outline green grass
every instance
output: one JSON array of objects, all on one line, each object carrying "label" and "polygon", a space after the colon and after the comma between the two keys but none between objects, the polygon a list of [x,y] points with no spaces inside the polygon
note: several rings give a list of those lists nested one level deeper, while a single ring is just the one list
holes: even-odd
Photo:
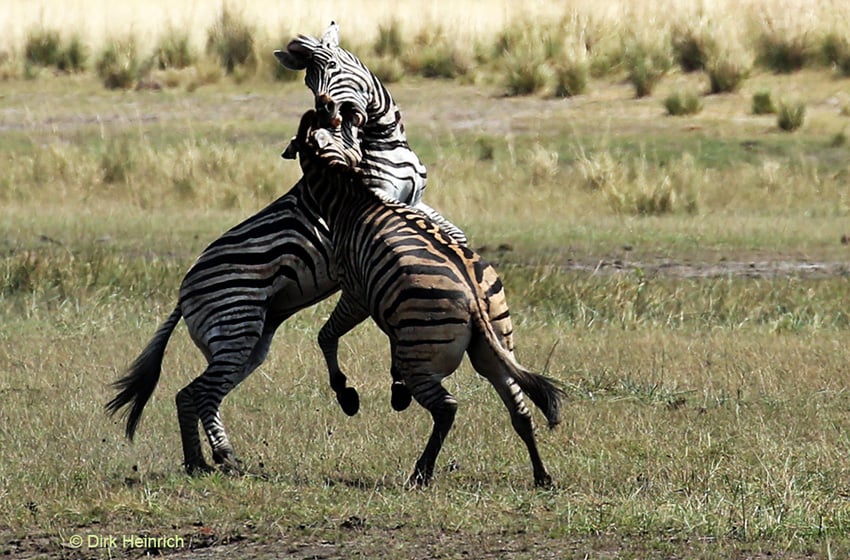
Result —
[{"label": "green grass", "polygon": [[[527,455],[495,393],[465,365],[445,383],[461,403],[458,419],[441,456],[433,487],[410,493],[403,484],[430,431],[429,415],[416,406],[401,414],[390,411],[387,341],[371,324],[342,339],[341,361],[364,402],[359,416],[347,419],[333,400],[315,336],[333,301],[299,313],[281,327],[268,361],[224,401],[223,417],[250,476],[187,478],[182,472],[173,395],[203,370],[203,360],[181,325],[169,345],[161,379],[133,445],[123,440],[123,426],[102,414],[114,381],[172,309],[181,277],[207,243],[290,188],[298,169],[278,156],[311,98],[300,82],[212,83],[194,91],[130,92],[105,90],[90,76],[0,83],[0,109],[8,118],[0,146],[7,159],[0,181],[0,428],[0,549],[9,556],[108,557],[105,548],[74,553],[60,546],[76,534],[182,536],[189,547],[211,546],[222,555],[252,550],[256,559],[286,555],[347,557],[620,558],[841,558],[850,553],[850,506],[847,501],[850,368],[847,251],[846,144],[830,142],[839,131],[824,99],[834,94],[831,72],[806,75],[807,126],[790,136],[749,111],[754,91],[795,91],[796,76],[752,76],[739,92],[705,98],[703,110],[687,120],[664,118],[658,99],[640,100],[621,79],[603,80],[570,101],[537,97],[503,98],[499,90],[420,80],[393,85],[411,142],[430,170],[427,200],[459,225],[502,274],[514,318],[519,360],[562,381],[569,398],[561,427],[539,433],[541,452],[557,482],[555,491],[534,490]],[[645,186],[678,188],[685,205],[670,212],[637,212],[612,202],[612,192],[637,193]],[[781,264],[834,263],[829,272],[782,269]],[[671,90],[693,90],[692,76],[676,76]],[[136,552],[119,548],[111,555],[131,558]]]}]

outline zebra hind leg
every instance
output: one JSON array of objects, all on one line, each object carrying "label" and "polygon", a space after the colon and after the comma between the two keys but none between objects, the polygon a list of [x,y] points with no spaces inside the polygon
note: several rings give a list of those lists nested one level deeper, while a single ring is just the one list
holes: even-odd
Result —
[{"label": "zebra hind leg", "polygon": [[457,408],[457,400],[441,385],[439,376],[431,375],[418,375],[406,378],[408,386],[413,397],[418,403],[430,412],[434,423],[431,435],[422,454],[415,464],[414,470],[407,483],[408,488],[424,487],[429,484],[434,472],[434,468],[438,455],[455,419]]},{"label": "zebra hind leg", "polygon": [[176,405],[184,458],[184,468],[189,475],[196,475],[208,473],[214,470],[204,459],[198,427],[199,423],[199,417],[192,394],[193,390],[191,384],[178,391],[176,398]]},{"label": "zebra hind leg", "polygon": [[495,341],[488,343],[484,335],[474,338],[468,352],[469,357],[474,369],[488,380],[497,392],[510,414],[512,425],[515,431],[526,445],[532,466],[535,486],[539,487],[548,488],[552,486],[552,478],[542,461],[535,438],[533,421],[531,413],[527,406],[523,397],[523,391],[508,369],[510,365],[496,356],[492,345]]},{"label": "zebra hind leg", "polygon": [[242,469],[227,435],[220,414],[220,405],[223,399],[247,374],[243,367],[234,369],[233,364],[219,363],[213,361],[202,375],[197,378],[179,392],[177,396],[178,418],[183,439],[184,465],[188,474],[200,474],[213,470],[204,460],[197,428],[199,418],[211,446],[213,462],[226,472],[241,473]]}]

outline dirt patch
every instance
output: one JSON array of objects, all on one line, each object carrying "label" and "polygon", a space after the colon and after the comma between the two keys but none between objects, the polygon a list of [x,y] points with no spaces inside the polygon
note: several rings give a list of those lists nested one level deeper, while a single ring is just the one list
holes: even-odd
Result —
[{"label": "dirt patch", "polygon": [[729,277],[758,278],[775,278],[791,276],[809,278],[850,277],[850,264],[843,262],[816,262],[783,260],[696,262],[670,260],[648,261],[632,261],[616,258],[612,259],[584,260],[569,259],[560,267],[564,270],[586,272],[590,274],[609,275],[628,273],[639,273],[649,276],[657,276],[677,278],[706,278]]}]

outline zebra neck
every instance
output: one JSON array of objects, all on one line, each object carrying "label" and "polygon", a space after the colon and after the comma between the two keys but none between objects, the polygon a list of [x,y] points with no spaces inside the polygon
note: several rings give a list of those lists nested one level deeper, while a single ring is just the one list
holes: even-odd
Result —
[{"label": "zebra neck", "polygon": [[308,180],[310,194],[315,203],[315,209],[318,214],[328,225],[332,232],[335,228],[335,224],[361,214],[369,207],[380,203],[380,198],[362,183],[361,179],[346,171],[330,170],[325,170],[324,173],[311,174]]}]

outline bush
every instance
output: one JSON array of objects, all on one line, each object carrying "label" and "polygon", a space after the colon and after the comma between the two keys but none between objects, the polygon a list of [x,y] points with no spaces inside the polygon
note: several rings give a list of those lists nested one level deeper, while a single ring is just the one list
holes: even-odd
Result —
[{"label": "bush", "polygon": [[702,103],[699,97],[693,93],[680,94],[679,92],[674,92],[664,100],[664,106],[670,116],[678,116],[694,114],[702,111]]},{"label": "bush", "polygon": [[254,49],[254,28],[246,22],[240,16],[233,12],[225,5],[217,21],[208,29],[206,49],[207,53],[215,56],[228,74],[233,74],[239,66],[253,64],[257,61]]},{"label": "bush", "polygon": [[396,82],[403,78],[405,74],[405,70],[403,65],[399,59],[395,57],[385,56],[368,61],[368,67],[378,78],[383,83],[387,84]]},{"label": "bush", "polygon": [[38,66],[43,67],[53,66],[63,72],[76,72],[84,69],[87,58],[87,51],[79,36],[75,35],[70,39],[67,45],[63,47],[62,41],[59,31],[41,29],[31,32],[28,36],[25,46],[25,65],[32,67]]},{"label": "bush", "polygon": [[683,71],[689,73],[706,69],[709,60],[716,46],[714,39],[704,30],[687,27],[674,30],[671,41],[674,57]]},{"label": "bush", "polygon": [[381,24],[378,28],[378,35],[373,46],[374,53],[381,57],[386,56],[397,57],[401,57],[405,49],[405,47],[399,21],[394,18],[386,24]]},{"label": "bush", "polygon": [[835,67],[843,77],[850,77],[850,39],[843,35],[833,32],[828,34],[824,37],[821,49],[822,54],[827,64]]},{"label": "bush", "polygon": [[510,56],[505,58],[503,67],[504,69],[504,80],[505,94],[509,96],[526,95],[535,93],[543,89],[546,85],[548,78],[548,69],[544,62],[525,59],[519,56]]},{"label": "bush", "polygon": [[624,58],[627,69],[628,79],[635,88],[636,97],[644,97],[650,95],[657,84],[672,66],[672,61],[669,52],[658,46],[633,41],[624,48]]},{"label": "bush", "polygon": [[554,73],[555,85],[553,94],[558,97],[571,97],[585,93],[588,84],[590,72],[590,67],[588,61],[579,57],[573,57],[564,59],[555,65]]},{"label": "bush", "polygon": [[465,56],[443,33],[441,27],[431,31],[424,31],[415,38],[413,48],[409,49],[407,54],[404,58],[404,65],[407,72],[417,74],[427,78],[447,78],[451,79],[468,74],[471,64],[469,57]]},{"label": "bush", "polygon": [[95,67],[97,74],[103,82],[104,86],[110,89],[130,89],[142,74],[142,67],[137,52],[136,42],[134,38],[129,38],[124,40],[113,40],[107,44],[96,62]]},{"label": "bush", "polygon": [[189,36],[186,32],[170,28],[160,38],[154,50],[153,56],[155,65],[161,70],[170,69],[180,69],[193,65],[196,60],[196,56],[191,47]]},{"label": "bush", "polygon": [[810,59],[811,53],[811,45],[805,35],[796,35],[775,30],[769,29],[762,34],[757,43],[757,59],[760,64],[777,73],[790,73],[802,69]]},{"label": "bush", "polygon": [[88,59],[88,50],[78,35],[73,35],[65,47],[60,52],[56,64],[58,69],[65,72],[80,72],[85,69]]},{"label": "bush", "polygon": [[791,132],[797,130],[803,125],[805,116],[806,109],[804,104],[800,102],[792,103],[786,103],[784,102],[779,105],[777,123],[780,129],[784,131]]},{"label": "bush", "polygon": [[54,66],[59,59],[61,48],[61,41],[59,32],[54,30],[42,29],[38,29],[30,32],[27,38],[24,51],[25,61],[30,64],[36,66]]},{"label": "bush", "polygon": [[707,69],[709,80],[709,91],[713,94],[734,92],[738,90],[743,81],[748,77],[750,69],[749,65],[730,55],[719,56],[709,62]]},{"label": "bush", "polygon": [[776,108],[773,102],[771,94],[769,90],[760,90],[753,95],[752,104],[752,114],[757,115],[772,114],[776,113]]}]

